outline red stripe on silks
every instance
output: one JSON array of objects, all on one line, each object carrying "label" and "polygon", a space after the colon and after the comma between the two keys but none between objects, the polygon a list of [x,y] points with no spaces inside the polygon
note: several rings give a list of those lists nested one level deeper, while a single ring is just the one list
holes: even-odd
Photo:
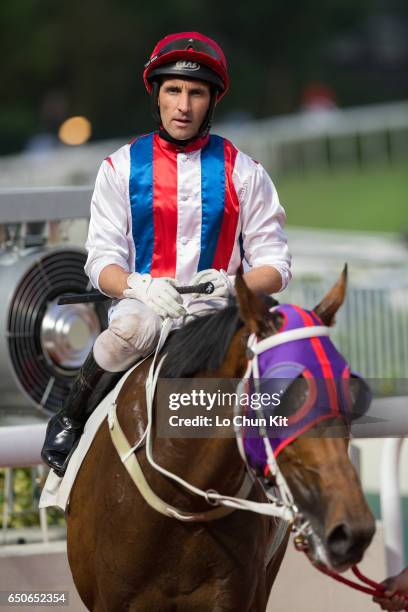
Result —
[{"label": "red stripe on silks", "polygon": [[154,277],[166,276],[175,277],[176,269],[177,209],[177,152],[160,146],[159,136],[155,133],[153,143],[153,209],[154,243],[150,274]]},{"label": "red stripe on silks", "polygon": [[116,173],[116,171],[114,165],[110,156],[109,156],[105,158],[105,162],[106,160],[111,166]]},{"label": "red stripe on silks", "polygon": [[[329,398],[331,410],[338,415],[339,412],[337,394],[333,372],[329,361],[319,337],[313,337],[309,339],[318,360],[321,366]],[[294,304],[293,307],[301,317],[306,327],[316,325],[312,317],[312,316]]]},{"label": "red stripe on silks", "polygon": [[239,211],[239,203],[237,194],[233,183],[232,176],[238,151],[229,141],[224,140],[225,176],[225,185],[224,210],[220,233],[218,239],[213,261],[213,268],[218,270],[223,269],[227,271],[235,243]]}]

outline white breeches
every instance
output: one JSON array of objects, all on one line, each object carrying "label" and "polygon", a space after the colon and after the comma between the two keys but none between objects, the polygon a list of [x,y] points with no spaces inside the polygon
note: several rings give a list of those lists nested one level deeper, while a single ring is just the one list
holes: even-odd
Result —
[{"label": "white breeches", "polygon": [[[123,298],[110,311],[108,328],[100,334],[96,340],[93,348],[94,358],[100,367],[111,372],[123,371],[154,350],[159,338],[163,319],[149,307],[140,301],[135,299]],[[228,301],[224,298],[197,298],[184,304],[188,313],[192,315],[208,314],[208,310],[225,308]],[[190,319],[173,319],[173,329],[179,327]]]}]

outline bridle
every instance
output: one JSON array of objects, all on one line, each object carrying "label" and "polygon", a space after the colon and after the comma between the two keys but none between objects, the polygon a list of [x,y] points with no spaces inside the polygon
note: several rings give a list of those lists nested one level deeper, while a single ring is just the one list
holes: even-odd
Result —
[{"label": "bridle", "polygon": [[[313,529],[309,521],[305,519],[295,503],[292,493],[280,469],[266,431],[262,431],[262,426],[260,430],[265,449],[269,471],[274,483],[275,493],[271,490],[266,492],[271,505],[280,511],[284,511],[286,515],[290,517],[291,528],[296,536],[311,537]],[[252,334],[248,337],[246,353],[248,360],[246,372],[237,389],[238,395],[243,391],[245,381],[253,377],[255,389],[259,383],[260,375],[258,357],[263,353],[279,345],[302,339],[331,335],[329,327],[323,326],[310,326],[286,331],[258,340],[256,334]],[[236,432],[238,448],[243,459],[247,464],[247,458],[239,432]]]},{"label": "bridle", "polygon": [[[293,512],[294,517],[292,527],[295,536],[294,540],[296,550],[304,552],[313,566],[322,573],[347,586],[373,597],[384,597],[385,585],[372,580],[363,574],[355,564],[350,568],[354,575],[362,584],[348,578],[329,568],[327,564],[315,561],[310,555],[308,539],[314,533],[311,524],[307,521],[302,519],[302,515],[295,505],[289,488],[280,470],[265,431],[264,442],[268,465],[271,475],[275,478],[280,497],[289,510]],[[249,379],[252,374],[255,386],[259,384],[260,374],[258,364],[258,356],[269,349],[288,342],[308,338],[313,338],[321,336],[330,336],[330,328],[323,326],[309,326],[309,327],[294,329],[274,335],[262,340],[258,341],[254,333],[249,337],[247,347],[247,354],[249,358],[247,369],[243,380]],[[246,458],[245,451],[242,444],[242,439],[237,438],[241,455]],[[279,501],[268,492],[268,496],[272,503]],[[408,597],[405,597],[407,603],[405,609],[408,610]]]}]

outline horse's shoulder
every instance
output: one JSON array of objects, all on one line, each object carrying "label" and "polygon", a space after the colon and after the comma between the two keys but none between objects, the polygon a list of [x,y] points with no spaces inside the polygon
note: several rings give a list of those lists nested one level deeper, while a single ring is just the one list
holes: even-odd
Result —
[{"label": "horse's shoulder", "polygon": [[146,415],[145,384],[151,363],[152,358],[148,358],[131,372],[128,376],[123,385],[116,400],[118,418],[124,432],[128,437],[129,441],[135,442],[134,438],[135,432],[142,433],[145,429],[147,420]]}]

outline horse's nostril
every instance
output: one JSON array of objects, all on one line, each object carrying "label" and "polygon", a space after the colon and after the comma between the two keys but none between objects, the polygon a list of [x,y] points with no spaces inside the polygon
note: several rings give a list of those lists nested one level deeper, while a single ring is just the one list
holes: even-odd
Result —
[{"label": "horse's nostril", "polygon": [[340,565],[346,563],[358,563],[361,559],[374,534],[375,528],[374,523],[367,522],[366,524],[357,524],[339,523],[327,534],[327,549],[330,556],[331,560],[334,565]]},{"label": "horse's nostril", "polygon": [[327,546],[331,554],[336,557],[341,558],[347,555],[353,545],[353,541],[352,532],[349,526],[345,523],[341,523],[332,529],[327,538]]}]

